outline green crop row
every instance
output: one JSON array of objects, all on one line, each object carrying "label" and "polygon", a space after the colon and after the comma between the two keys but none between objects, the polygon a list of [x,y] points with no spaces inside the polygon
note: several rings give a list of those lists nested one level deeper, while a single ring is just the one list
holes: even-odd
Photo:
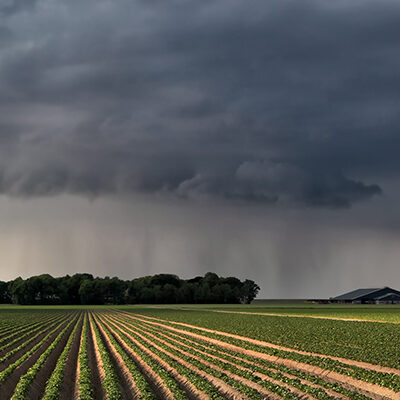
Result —
[{"label": "green crop row", "polygon": [[[182,360],[194,366],[212,376],[223,381],[235,389],[252,399],[260,399],[264,398],[258,393],[258,391],[240,382],[233,379],[223,372],[214,369],[205,364],[199,362],[191,357],[184,356],[182,353],[173,349],[161,342],[153,339],[153,344],[149,339],[145,340],[135,331],[131,329],[126,325],[122,325],[126,331],[128,331],[134,338],[160,356],[172,361],[181,367],[183,366]],[[169,356],[166,352],[171,353],[174,357]],[[160,347],[164,351],[160,351],[156,346]]]},{"label": "green crop row", "polygon": [[[112,329],[133,352],[137,354],[156,374],[158,374],[167,387],[173,394],[176,400],[186,400],[186,393],[181,389],[175,380],[170,376],[169,372],[156,362],[137,345],[128,338],[123,331],[114,325]],[[212,399],[223,400],[222,398],[216,396],[217,392],[215,388],[207,384],[196,374],[189,370],[184,368],[180,368],[172,362],[173,363],[169,363],[172,367],[176,369],[199,389],[209,394]],[[106,318],[107,322],[113,322]]]},{"label": "green crop row", "polygon": [[0,352],[5,347],[6,347],[10,344],[10,340],[15,337],[17,336],[18,338],[17,337],[18,341],[21,336],[21,334],[28,331],[28,335],[36,326],[41,326],[43,322],[37,322],[33,324],[29,324],[22,329],[20,327],[16,327],[13,329],[11,334],[0,339],[0,344],[7,342],[6,346],[0,347]]},{"label": "green crop row", "polygon": [[88,324],[87,319],[87,315],[85,314],[83,326],[82,333],[80,348],[78,357],[79,365],[78,394],[79,392],[78,400],[94,400],[93,390],[91,378],[91,371],[89,365],[87,347],[87,341],[88,343],[87,334],[87,326]]},{"label": "green crop row", "polygon": [[118,378],[116,374],[110,357],[108,353],[108,350],[104,344],[97,326],[94,322],[91,314],[90,316],[90,323],[94,331],[94,335],[93,340],[96,341],[97,345],[100,355],[104,372],[104,378],[101,383],[106,393],[106,398],[109,400],[120,400],[122,397],[118,384]]},{"label": "green crop row", "polygon": [[6,379],[10,376],[12,372],[24,362],[33,354],[56,332],[60,329],[60,327],[66,322],[62,322],[58,325],[51,331],[38,343],[34,346],[27,352],[23,354],[20,358],[13,363],[8,366],[4,370],[0,372],[0,384],[4,383]]},{"label": "green crop row", "polygon": [[67,360],[75,337],[78,329],[78,327],[81,321],[82,317],[80,316],[72,332],[71,333],[67,343],[65,346],[63,351],[57,361],[56,367],[53,371],[51,376],[47,382],[44,395],[43,394],[42,400],[58,400],[60,397],[60,392],[64,376],[64,371]]},{"label": "green crop row", "polygon": [[[184,351],[193,355],[193,356],[202,358],[206,363],[191,356],[185,355],[183,352],[176,349],[150,335],[141,331],[140,334],[172,354],[206,372],[226,382],[227,384],[241,392],[252,399],[260,399],[264,398],[258,393],[258,391],[230,377],[223,372],[219,371],[218,368],[232,373],[239,377],[241,377],[254,382],[264,387],[273,393],[275,393],[288,400],[297,399],[298,397],[286,388],[268,381],[265,381],[253,375],[251,371],[244,371],[236,367],[230,363],[226,363],[204,354],[199,353],[192,349],[187,348],[187,346],[173,345]],[[217,370],[207,364],[210,363],[217,367]],[[130,330],[133,334],[137,335],[137,330]]]},{"label": "green crop row", "polygon": [[[247,373],[243,374],[243,370],[239,370],[235,372],[230,368],[230,371],[253,381],[262,386],[266,383],[261,381],[263,380],[252,374],[253,372],[257,372],[279,381],[290,385],[306,393],[311,394],[315,399],[328,400],[332,398],[323,389],[310,386],[303,384],[298,378],[290,378],[279,372],[275,372],[270,370],[230,356],[215,350],[193,343],[188,344],[174,338],[162,332],[158,329],[144,326],[141,324],[134,324],[150,334],[156,334],[162,336],[164,340],[181,349],[196,356],[209,361],[223,368],[227,368],[225,364],[232,365],[236,364],[246,369]],[[225,360],[222,364],[216,357]]]},{"label": "green crop row", "polygon": [[306,351],[357,360],[379,365],[400,368],[399,324],[386,324],[370,322],[357,322],[323,319],[266,316],[260,315],[230,314],[191,310],[151,309],[140,309],[140,314],[163,319],[172,322],[180,322],[226,332]]},{"label": "green crop row", "polygon": [[198,329],[175,324],[170,321],[162,321],[163,324],[205,336],[229,343],[245,349],[253,350],[282,358],[290,359],[299,362],[301,362],[327,369],[371,383],[386,387],[396,391],[400,391],[400,376],[395,374],[380,372],[362,368],[349,364],[344,363],[324,356],[305,355],[294,352],[276,349],[275,348],[253,344],[246,341],[229,337],[215,333],[206,332]]},{"label": "green crop row", "polygon": [[[181,340],[184,339],[190,341],[191,345],[201,350],[206,349],[212,354],[232,362],[237,362],[238,359],[250,361],[252,366],[256,364],[255,368],[259,366],[263,367],[262,370],[257,370],[276,379],[280,378],[270,369],[279,371],[291,375],[318,385],[344,395],[354,400],[367,400],[369,397],[345,388],[341,384],[328,382],[317,376],[279,364],[271,362],[231,350],[221,348],[204,340],[201,340],[182,333],[172,332],[168,331],[168,335]],[[156,332],[160,334],[165,333],[165,329],[149,325],[143,322],[143,326],[150,326]],[[283,380],[286,382],[302,390],[300,386],[296,386],[295,382]],[[316,392],[312,391],[310,392],[319,398]],[[310,393],[307,389],[303,391]]]},{"label": "green crop row", "polygon": [[[9,359],[31,343],[41,335],[50,329],[55,325],[59,324],[65,321],[67,317],[63,316],[60,316],[62,317],[57,318],[55,322],[51,323],[33,336],[28,338],[25,342],[22,343],[18,346],[9,351],[3,356],[0,359],[0,363],[1,363]],[[39,328],[25,334],[13,341],[14,342],[16,342],[22,340],[42,327],[39,327]]]},{"label": "green crop row", "polygon": [[[8,319],[4,327],[0,329],[0,333],[1,341],[4,342],[5,336],[11,333],[16,332],[20,332],[26,328],[31,328],[36,325],[44,323],[59,316],[59,315],[49,317],[46,315],[40,319],[36,318],[29,318],[27,323],[26,317],[23,321],[11,319]],[[0,351],[4,348],[1,346]]]},{"label": "green crop row", "polygon": [[151,390],[150,386],[146,379],[140,370],[130,357],[126,353],[115,338],[111,333],[109,329],[105,326],[103,322],[99,320],[96,315],[96,322],[98,322],[106,334],[114,348],[122,358],[126,367],[127,367],[131,374],[140,392],[138,398],[146,400],[154,400],[155,396]]},{"label": "green crop row", "polygon": [[0,357],[0,363],[1,363],[10,358],[20,350],[36,339],[39,336],[48,330],[53,326],[59,322],[67,318],[62,315],[57,318],[52,318],[51,321],[48,321],[33,329],[21,335],[0,347],[0,352],[28,337],[33,333],[38,332],[38,333],[19,345],[19,346],[12,349],[7,352],[4,356]]},{"label": "green crop row", "polygon": [[28,400],[28,395],[29,389],[37,374],[50,355],[57,347],[60,342],[67,331],[76,319],[76,317],[69,322],[57,336],[55,339],[40,356],[34,365],[30,367],[26,374],[21,377],[18,382],[11,400]]}]

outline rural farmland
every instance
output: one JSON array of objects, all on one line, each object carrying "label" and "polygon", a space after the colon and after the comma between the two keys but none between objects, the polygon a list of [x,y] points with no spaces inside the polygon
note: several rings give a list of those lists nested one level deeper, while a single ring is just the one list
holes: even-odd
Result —
[{"label": "rural farmland", "polygon": [[[0,400],[43,399],[47,400],[66,399],[94,400],[101,399],[222,399],[400,399],[400,361],[398,308],[382,308],[371,310],[371,320],[364,321],[366,308],[352,308],[352,321],[340,317],[340,308],[316,309],[317,318],[308,318],[301,309],[291,309],[292,316],[285,316],[275,307],[273,316],[265,307],[236,308],[159,306],[85,307],[25,307],[12,306],[0,308]],[[384,315],[392,314],[391,320],[382,322],[373,321],[380,309]]]}]

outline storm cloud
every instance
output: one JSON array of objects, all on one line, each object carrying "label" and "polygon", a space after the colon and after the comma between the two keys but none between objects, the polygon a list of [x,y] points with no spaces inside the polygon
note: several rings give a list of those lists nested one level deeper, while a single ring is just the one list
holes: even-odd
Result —
[{"label": "storm cloud", "polygon": [[400,4],[395,1],[339,1],[283,0],[245,2],[236,0],[178,1],[36,0],[8,0],[0,8],[0,190],[3,194],[26,197],[71,193],[91,197],[140,193],[232,202],[330,207],[347,207],[382,193],[381,181],[399,175],[400,79]]}]

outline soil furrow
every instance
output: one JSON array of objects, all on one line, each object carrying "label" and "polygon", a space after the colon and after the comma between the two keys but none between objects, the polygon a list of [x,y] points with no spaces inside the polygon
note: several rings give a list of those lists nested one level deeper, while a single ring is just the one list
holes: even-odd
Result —
[{"label": "soil furrow", "polygon": [[98,366],[94,344],[95,339],[92,334],[90,328],[88,320],[87,339],[87,346],[88,362],[91,373],[93,391],[94,399],[97,400],[103,400],[105,397],[105,393],[103,388],[101,384],[101,379],[100,372]]},{"label": "soil furrow", "polygon": [[[323,369],[319,367],[284,358],[281,358],[264,353],[246,349],[229,343],[185,330],[175,328],[155,321],[163,321],[152,317],[153,322],[148,319],[142,319],[132,315],[130,318],[142,321],[148,321],[148,323],[168,329],[172,331],[183,333],[194,338],[204,340],[210,343],[226,349],[231,350],[275,363],[287,366],[287,367],[300,370],[320,377],[329,382],[336,382],[351,390],[355,390],[368,396],[381,400],[385,398],[398,400],[400,398],[399,394],[390,389],[373,384],[340,374],[334,371]],[[224,335],[223,331],[218,334]],[[197,328],[194,325],[189,327]],[[200,329],[205,331],[205,328]]]},{"label": "soil furrow", "polygon": [[34,381],[31,386],[29,392],[28,396],[29,400],[39,400],[43,396],[47,381],[50,377],[57,363],[57,361],[65,346],[74,327],[77,322],[77,319],[67,330],[55,349],[51,353],[37,374]]},{"label": "soil furrow", "polygon": [[[0,352],[0,358],[7,354],[9,352],[16,348],[31,337],[38,333],[41,329],[44,329],[54,321],[49,321],[44,323],[39,327],[35,327],[30,331],[28,336],[17,338],[19,337],[12,338],[11,337],[10,342],[14,341],[15,339],[19,339],[10,345],[7,345],[7,341],[6,343],[2,343],[1,347],[3,348]],[[36,328],[40,328],[38,329],[36,331]],[[60,318],[61,322],[62,318]]]},{"label": "soil furrow", "polygon": [[[86,316],[84,313],[82,320],[82,325],[80,329],[80,335],[78,341],[78,346],[76,362],[76,368],[74,384],[73,399],[74,400],[78,400],[80,392],[79,388],[80,366],[79,355],[80,354],[83,340],[85,339],[83,333],[83,326]],[[73,363],[69,368],[73,368]]]},{"label": "soil furrow", "polygon": [[93,377],[96,373],[100,380],[100,385],[94,385],[96,399],[106,399],[106,392],[102,384],[104,380],[105,376],[104,368],[99,349],[96,337],[90,317],[88,321],[89,342],[91,342],[90,346],[88,346],[88,350],[91,348],[92,357],[89,357],[89,364],[92,358],[94,368],[96,372],[92,369]]},{"label": "soil furrow", "polygon": [[77,369],[78,357],[82,332],[83,322],[83,318],[81,318],[74,339],[65,365],[62,385],[60,391],[60,399],[70,400],[74,399],[75,391],[75,384],[77,377]]},{"label": "soil furrow", "polygon": [[[105,320],[102,315],[101,320],[114,336],[114,337],[125,351],[132,359],[147,379],[157,397],[163,400],[174,400],[174,395],[168,388],[163,381],[160,376],[156,374],[146,362],[128,346],[120,336],[117,330],[113,328],[110,324],[114,324]],[[145,353],[161,366],[165,368],[171,375],[175,379],[179,382],[177,379],[177,372],[172,369],[167,369],[164,361],[155,355],[149,350],[143,346],[138,345]],[[128,334],[125,335],[129,338]],[[189,382],[188,385],[192,385]],[[137,342],[132,341],[136,344]]]},{"label": "soil furrow", "polygon": [[[10,365],[20,358],[23,355],[31,349],[38,343],[53,329],[54,329],[55,325],[47,327],[47,329],[31,342],[26,346],[17,351],[16,353],[2,363],[0,363],[0,372],[7,368],[9,364]],[[65,318],[59,321],[60,324],[66,322]],[[28,337],[21,341],[24,342],[29,339]],[[9,351],[13,350],[11,348],[7,350]],[[33,333],[37,335],[38,332]],[[21,344],[19,342],[18,346]]]},{"label": "soil furrow", "polygon": [[[246,399],[248,398],[237,390],[230,386],[222,380],[202,370],[177,356],[158,345],[139,333],[138,331],[135,331],[135,334],[147,343],[176,361],[195,372],[207,381],[218,389],[223,397],[227,397],[233,399]],[[238,377],[237,381],[240,381],[250,387],[256,388],[252,385],[256,386],[257,390],[262,389],[257,385],[252,382],[240,377]],[[220,369],[220,372],[222,372],[228,376],[233,378],[234,375],[224,370]],[[268,392],[268,398],[274,399],[280,399],[279,395],[275,397],[275,396]],[[125,327],[129,329],[134,330],[132,327],[123,322],[118,321]],[[129,339],[137,341],[130,334]],[[185,353],[181,350],[178,350],[182,353]],[[262,393],[266,396],[267,396],[267,393]]]},{"label": "soil furrow", "polygon": [[[273,369],[265,366],[262,362],[258,363],[247,359],[239,357],[238,355],[234,355],[227,352],[223,349],[219,347],[218,351],[224,354],[239,361],[244,361],[249,364],[267,369],[274,372],[279,371],[279,373],[286,377],[291,379],[295,379],[299,380],[303,384],[315,388],[324,390],[329,396],[342,400],[350,400],[347,396],[343,395],[319,385],[302,378],[300,378],[296,375],[291,375],[290,373],[279,370]],[[211,351],[215,350],[215,347],[210,346],[208,343],[202,341],[201,343],[189,339],[185,337],[182,337],[176,333],[168,335],[161,333],[158,330],[157,333],[169,338],[178,338],[183,341],[182,344],[189,343],[195,345],[200,345],[205,348]],[[230,362],[223,359],[226,362]]]},{"label": "soil furrow", "polygon": [[[213,368],[221,372],[232,375],[232,378],[254,388],[267,396],[272,396],[273,394],[257,384],[227,371],[212,363],[202,358],[173,345],[151,333],[146,332],[136,326],[135,329],[139,329],[143,332],[176,350],[190,357],[192,357]],[[303,399],[313,399],[315,398],[284,382],[272,378],[267,375],[257,372],[251,370],[238,364],[227,361],[222,358],[216,356],[200,350],[194,349],[196,351],[207,356],[219,361],[230,364],[243,371],[250,372],[262,379],[264,381],[268,381],[276,385],[284,387]],[[186,343],[172,338],[160,332],[156,332],[158,336],[166,337],[167,338],[175,343],[191,347]]]},{"label": "soil furrow", "polygon": [[[21,376],[25,374],[31,366],[33,366],[41,355],[58,335],[68,322],[69,320],[62,322],[56,331],[26,360],[18,367],[13,371],[6,381],[0,387],[1,399],[9,399],[12,395],[17,384]],[[25,348],[21,356],[27,352]]]},{"label": "soil furrow", "polygon": [[125,400],[133,400],[139,398],[140,392],[136,385],[135,381],[131,374],[129,370],[126,366],[121,356],[115,349],[101,325],[97,321],[94,315],[96,325],[99,331],[103,341],[111,357],[114,367],[119,379],[121,392]]},{"label": "soil furrow", "polygon": [[125,312],[119,312],[132,318],[139,318],[157,321],[163,323],[172,323],[181,326],[201,331],[235,339],[260,346],[272,348],[279,350],[315,357],[322,357],[337,361],[362,368],[371,370],[377,372],[390,373],[400,375],[400,370],[394,368],[382,366],[365,362],[322,354],[299,350],[271,343],[250,338],[221,331],[213,330],[198,326],[172,321],[170,321],[138,314],[132,314]]}]

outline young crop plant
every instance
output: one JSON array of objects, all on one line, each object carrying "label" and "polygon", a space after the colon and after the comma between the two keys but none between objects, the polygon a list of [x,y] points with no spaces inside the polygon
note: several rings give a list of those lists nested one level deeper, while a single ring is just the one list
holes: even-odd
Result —
[{"label": "young crop plant", "polygon": [[[279,395],[285,399],[291,400],[299,398],[286,388],[267,381],[262,382],[260,378],[255,377],[251,372],[241,370],[229,363],[226,363],[208,356],[206,355],[202,355],[203,361],[196,358],[199,353],[192,349],[188,349],[187,346],[177,346],[178,350],[163,342],[157,339],[153,335],[140,332],[148,340],[183,360],[217,378],[221,379],[227,383],[227,384],[253,399],[261,399],[263,398],[256,389],[252,388],[229,376],[220,370],[228,371],[239,377],[252,381],[264,387],[268,390]],[[136,331],[129,330],[136,335],[136,338],[140,339]],[[194,357],[185,354],[184,351],[192,353]],[[208,365],[212,363],[215,367]]]},{"label": "young crop plant", "polygon": [[28,370],[26,374],[21,377],[15,389],[14,394],[11,400],[27,400],[30,386],[34,380],[37,374],[49,356],[58,345],[67,331],[71,325],[75,320],[75,319],[69,322],[57,336],[55,339],[45,351],[45,352],[41,354],[39,358],[33,366]]},{"label": "young crop plant", "polygon": [[[121,326],[116,323],[115,326],[111,320],[113,325],[112,329],[131,350],[136,354],[160,377],[167,387],[173,394],[176,400],[185,400],[187,397],[184,391],[179,386],[166,369],[159,364],[140,347],[128,338],[123,331]],[[182,375],[186,376],[190,382],[191,382],[199,389],[210,395],[211,398],[217,400],[224,400],[220,396],[219,398],[217,390],[191,371],[187,369],[183,368],[171,361],[170,365],[174,368]],[[148,352],[152,352],[152,348],[147,348]],[[158,355],[155,351],[152,353]],[[111,321],[106,318],[107,322]],[[169,361],[164,359],[164,361]]]},{"label": "young crop plant", "polygon": [[[197,310],[180,311],[171,309],[159,310],[148,309],[139,311],[142,317],[162,318],[163,323],[183,329],[190,329],[181,325],[177,327],[176,323],[192,324],[202,328],[206,328],[259,340],[267,338],[269,342],[279,345],[324,355],[329,355],[367,362],[374,364],[400,369],[400,346],[398,346],[398,324],[390,323],[342,321],[325,319],[316,319],[304,317],[278,317],[266,315],[260,315],[228,314]],[[394,313],[396,308],[390,312]]]},{"label": "young crop plant", "polygon": [[67,360],[75,337],[78,331],[78,328],[81,322],[82,318],[81,315],[73,330],[63,351],[58,360],[55,368],[50,378],[47,382],[44,395],[43,394],[42,400],[60,400],[60,393],[64,376],[64,371]]},{"label": "young crop plant", "polygon": [[111,333],[109,329],[105,326],[103,322],[96,317],[96,323],[97,321],[106,334],[111,343],[115,349],[122,358],[125,364],[132,376],[135,382],[135,384],[138,388],[140,393],[138,394],[139,399],[148,400],[155,400],[156,398],[151,389],[150,386],[145,377],[140,370],[133,361],[126,353],[115,338]]},{"label": "young crop plant", "polygon": [[[44,333],[50,329],[61,321],[65,321],[63,320],[67,319],[63,316],[59,318],[54,322],[48,325],[44,328],[42,329],[33,336],[30,337],[25,341],[18,346],[13,348],[13,349],[8,351],[4,356],[0,357],[0,363],[1,363],[9,359],[15,354],[16,354],[21,350],[27,346],[37,338]],[[13,342],[17,342],[22,340],[42,327],[41,327],[29,332],[28,332],[15,339]]]},{"label": "young crop plant", "polygon": [[87,319],[87,315],[85,314],[82,332],[80,348],[78,357],[79,367],[78,392],[78,400],[94,400],[94,396],[93,392],[91,371],[89,365],[88,355],[87,348],[88,343],[87,334],[87,328],[88,324]]},{"label": "young crop plant", "polygon": [[[27,352],[23,354],[20,358],[13,363],[7,366],[4,370],[0,372],[0,384],[4,383],[14,370],[20,366],[24,362],[33,354],[45,343],[47,342],[50,337],[60,329],[60,327],[66,322],[62,322],[58,325],[51,331],[38,343],[34,346]],[[71,320],[71,322],[69,324],[73,322]]]},{"label": "young crop plant", "polygon": [[101,383],[105,390],[106,394],[107,400],[122,400],[122,395],[119,389],[118,382],[118,378],[115,372],[111,359],[109,355],[108,350],[104,344],[97,326],[94,322],[91,314],[90,316],[90,323],[95,335],[94,336],[93,340],[96,340],[101,359],[103,365],[104,373],[104,378]]},{"label": "young crop plant", "polygon": [[[161,358],[162,358],[175,368],[181,373],[191,374],[196,376],[196,381],[191,380],[195,385],[199,385],[206,380],[195,372],[184,366],[180,360],[187,362],[202,371],[204,371],[208,374],[224,381],[230,386],[236,389],[252,399],[262,399],[262,396],[254,389],[229,377],[224,372],[216,371],[204,364],[199,365],[196,361],[191,358],[188,358],[178,351],[171,349],[160,342],[154,340],[158,345],[154,345],[149,341],[144,340],[137,332],[125,326],[123,329],[127,331],[140,343],[150,349]],[[175,357],[168,355],[165,351],[172,353]],[[210,383],[209,385],[215,390],[215,388]],[[158,347],[162,348],[164,350],[160,350]]]},{"label": "young crop plant", "polygon": [[[314,399],[329,400],[332,398],[322,389],[309,386],[301,383],[299,379],[295,378],[290,378],[278,372],[273,371],[233,357],[219,351],[190,342],[189,344],[175,338],[171,337],[177,335],[166,335],[161,330],[147,327],[138,324],[142,330],[151,334],[156,334],[163,337],[163,340],[177,347],[198,357],[209,361],[223,368],[252,381],[270,390],[276,386],[267,381],[264,381],[253,373],[256,372],[290,385],[306,393],[313,395]],[[230,368],[235,365],[246,368],[246,373],[244,369]]]},{"label": "young crop plant", "polygon": [[[301,384],[299,378],[303,379],[310,382],[344,395],[353,400],[366,400],[371,399],[364,395],[345,388],[338,383],[334,383],[326,381],[314,375],[279,364],[257,358],[252,356],[226,349],[223,349],[204,340],[198,339],[188,335],[181,333],[167,331],[169,336],[178,340],[185,340],[189,342],[191,346],[200,350],[207,351],[212,354],[225,359],[233,363],[240,363],[240,365],[247,366],[254,371],[258,371],[275,379],[280,379],[305,392],[311,394],[318,399],[326,397],[326,393],[322,393],[316,388]],[[164,336],[166,331],[158,327],[153,327],[145,323],[142,323],[137,325],[146,327],[159,334]],[[280,372],[274,372],[274,370],[283,372],[292,376],[294,378],[284,378]],[[252,363],[241,364],[242,360]]]},{"label": "young crop plant", "polygon": [[167,326],[176,327],[183,330],[228,343],[242,348],[248,350],[254,350],[263,353],[281,358],[288,359],[298,362],[305,363],[319,367],[323,369],[328,369],[338,373],[371,383],[386,387],[395,391],[400,391],[400,376],[395,374],[370,370],[353,365],[338,361],[323,355],[313,355],[301,354],[294,351],[281,350],[276,348],[254,344],[241,339],[234,338],[222,335],[222,334],[204,331],[195,327],[183,326],[170,321],[161,321]]}]

